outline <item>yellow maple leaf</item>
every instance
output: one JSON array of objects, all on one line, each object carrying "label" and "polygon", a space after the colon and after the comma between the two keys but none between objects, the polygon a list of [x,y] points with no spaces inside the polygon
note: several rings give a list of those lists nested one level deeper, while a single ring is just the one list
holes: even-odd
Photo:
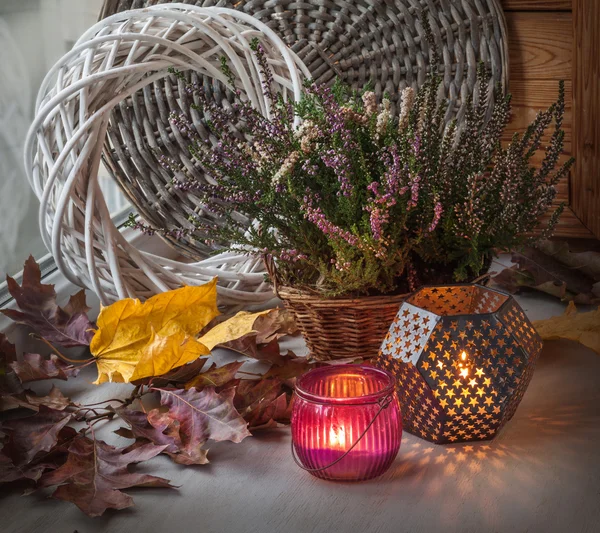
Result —
[{"label": "yellow maple leaf", "polygon": [[216,346],[222,344],[238,339],[254,331],[253,327],[255,322],[258,317],[267,314],[273,310],[267,310],[255,313],[241,311],[231,318],[219,324],[197,340],[211,350]]},{"label": "yellow maple leaf", "polygon": [[574,303],[570,302],[564,314],[560,316],[553,317],[549,319],[536,321],[533,324],[539,335],[545,340],[567,339],[578,342],[600,354],[600,309],[590,312],[578,313]]},{"label": "yellow maple leaf", "polygon": [[[214,318],[219,315],[217,305],[216,278],[205,285],[193,287],[189,286],[156,295],[143,303],[136,299],[124,299],[102,309],[97,322],[98,329],[91,342],[90,348],[98,367],[98,384],[108,381],[125,382],[156,374],[148,374],[151,368],[161,369],[161,373],[194,360],[200,355],[206,355],[209,350],[199,346],[194,337]],[[141,363],[140,369],[135,368]]]}]

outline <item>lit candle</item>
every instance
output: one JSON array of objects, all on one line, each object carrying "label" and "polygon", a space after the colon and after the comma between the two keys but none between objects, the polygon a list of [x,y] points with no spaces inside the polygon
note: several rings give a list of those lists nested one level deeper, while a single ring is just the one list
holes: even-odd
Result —
[{"label": "lit candle", "polygon": [[365,480],[381,475],[388,469],[396,456],[400,446],[402,426],[398,400],[394,391],[395,379],[388,372],[371,367],[354,365],[332,365],[312,370],[297,381],[296,394],[292,416],[292,432],[293,446],[300,465],[317,477],[335,480]]}]

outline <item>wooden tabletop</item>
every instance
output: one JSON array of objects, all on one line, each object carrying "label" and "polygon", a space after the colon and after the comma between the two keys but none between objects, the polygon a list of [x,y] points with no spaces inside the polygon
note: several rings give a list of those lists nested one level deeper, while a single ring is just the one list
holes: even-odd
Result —
[{"label": "wooden tabletop", "polygon": [[[530,386],[516,414],[494,441],[472,444],[437,446],[405,433],[399,455],[389,471],[380,478],[359,484],[321,481],[296,467],[290,455],[290,434],[287,428],[259,433],[239,444],[223,443],[214,446],[209,453],[210,466],[182,467],[161,456],[137,468],[141,471],[165,477],[180,486],[179,490],[153,489],[129,490],[137,505],[125,511],[107,512],[102,518],[90,519],[69,503],[48,499],[45,492],[24,497],[10,492],[0,492],[0,529],[3,533],[108,532],[117,533],[153,532],[251,533],[278,532],[340,532],[367,533],[494,532],[571,533],[600,531],[600,356],[571,342],[547,342]],[[76,397],[90,398],[90,390],[104,398],[107,393],[79,379],[62,387]],[[552,314],[546,300],[527,302],[526,311],[535,316]],[[108,432],[102,437],[122,446],[129,442]]]}]

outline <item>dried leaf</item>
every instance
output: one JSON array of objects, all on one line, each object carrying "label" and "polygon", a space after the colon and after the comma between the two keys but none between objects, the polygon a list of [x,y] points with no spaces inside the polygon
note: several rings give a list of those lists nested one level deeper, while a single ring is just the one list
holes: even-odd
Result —
[{"label": "dried leaf", "polygon": [[281,356],[277,364],[272,365],[264,377],[266,378],[277,377],[283,380],[292,380],[302,375],[312,368],[314,364],[310,362],[307,357],[297,357],[290,349],[285,356]]},{"label": "dried leaf", "polygon": [[293,314],[285,308],[277,308],[258,318],[254,325],[254,327],[257,332],[257,344],[269,344],[272,340],[281,338],[283,336],[293,336],[300,333]]},{"label": "dried leaf", "polygon": [[[156,368],[163,373],[189,362],[198,357],[200,349],[198,344],[193,338],[215,317],[219,314],[216,304],[216,279],[204,285],[195,287],[186,287],[156,295],[143,303],[133,299],[124,299],[102,309],[98,321],[98,330],[91,343],[91,352],[97,359],[99,375],[97,383],[102,383],[107,381],[126,382],[151,375],[151,369]],[[165,343],[172,343],[167,356],[159,354],[156,343]],[[141,362],[140,370],[136,372],[136,366]],[[173,341],[164,341],[168,337],[173,337]],[[201,353],[209,353],[204,348]],[[153,361],[158,355],[160,360]],[[168,357],[175,357],[172,362]]]},{"label": "dried leaf", "polygon": [[176,451],[168,450],[164,452],[175,462],[179,464],[190,465],[203,465],[209,462],[207,456],[208,450],[196,445],[192,445],[191,440],[182,440],[184,437],[180,431],[181,425],[179,420],[175,420],[167,413],[160,412],[156,409],[149,412],[148,416],[148,420],[151,425],[158,430],[173,437],[175,441]]},{"label": "dried leaf", "polygon": [[[174,369],[167,373],[159,377],[152,380],[152,384],[154,387],[161,388],[166,386],[169,384],[173,384],[178,385],[187,382],[199,373],[200,373],[206,362],[207,358],[199,358],[192,362]],[[139,382],[131,382],[137,384],[148,380],[143,380]]]},{"label": "dried leaf", "polygon": [[1,427],[9,436],[8,441],[3,450],[12,460],[15,465],[24,465],[30,463],[39,452],[47,452],[57,445],[59,432],[72,418],[71,414],[56,410],[40,405],[37,414],[25,418],[10,420],[3,422]]},{"label": "dried leaf", "polygon": [[200,390],[207,387],[219,388],[225,385],[235,378],[235,376],[244,363],[242,362],[234,362],[218,367],[214,364],[206,371],[201,373],[185,384],[185,389],[196,388],[194,389]]},{"label": "dried leaf", "polygon": [[44,406],[54,410],[61,411],[72,404],[71,400],[67,397],[63,395],[61,391],[53,385],[48,395],[44,396],[37,396],[30,393],[26,393],[25,396],[29,408],[39,408],[40,406]]},{"label": "dried leaf", "polygon": [[231,318],[219,324],[213,328],[207,333],[199,338],[199,341],[211,350],[216,346],[237,339],[255,331],[253,326],[258,317],[270,312],[270,310],[254,313],[242,311]]},{"label": "dried leaf", "polygon": [[15,481],[30,480],[37,481],[44,471],[53,470],[61,466],[66,460],[66,454],[68,446],[78,433],[72,428],[67,426],[61,429],[57,437],[57,444],[47,453],[43,453],[33,461],[27,464],[16,465],[5,452],[5,450],[0,451],[0,483],[7,483]]},{"label": "dried leaf", "polygon": [[157,420],[169,425],[178,424],[180,450],[185,454],[194,458],[208,440],[240,442],[250,434],[247,429],[247,425],[233,405],[234,389],[229,389],[218,393],[210,387],[199,391],[195,389],[183,390],[160,390],[161,404],[169,410],[164,413],[154,410],[149,417],[150,423],[156,427]]},{"label": "dried leaf", "polygon": [[234,401],[234,405],[248,423],[250,428],[255,429],[275,426],[279,423],[288,423],[290,415],[287,397],[283,387],[283,382],[277,378],[265,378],[258,380],[242,380],[236,389]]},{"label": "dried leaf", "polygon": [[9,457],[0,452],[0,483],[9,483],[26,479],[35,481],[41,476],[45,469],[45,465],[38,465],[15,466]]},{"label": "dried leaf", "polygon": [[[217,344],[221,347],[226,348],[255,359],[275,364],[279,364],[280,355],[278,339],[286,335],[292,335],[298,332],[293,316],[285,309],[276,308],[266,312],[255,314],[255,319],[252,328],[248,328],[244,335],[226,339],[224,335]],[[242,333],[244,328],[239,328],[236,333]],[[202,337],[199,341],[204,342]]]},{"label": "dried leaf", "polygon": [[20,383],[11,367],[11,365],[17,360],[15,346],[9,342],[6,336],[2,333],[0,333],[0,404],[2,404],[3,397],[1,396],[15,394],[22,392],[22,388]]},{"label": "dried leaf", "polygon": [[262,402],[249,411],[245,417],[250,429],[255,430],[267,429],[289,424],[291,416],[291,402],[288,401],[288,394],[283,393],[271,401]]},{"label": "dried leaf", "polygon": [[192,362],[210,353],[209,349],[193,337],[189,336],[181,330],[165,336],[153,332],[148,343],[141,352],[141,355],[128,381],[133,381],[154,376],[161,376],[172,370]]},{"label": "dried leaf", "polygon": [[25,391],[17,394],[5,395],[0,396],[0,412],[21,408],[27,409],[33,411],[39,411],[39,407],[43,405],[52,409],[60,411],[72,404],[69,398],[65,397],[57,387],[53,386],[50,392],[47,396],[38,396],[31,391]]},{"label": "dried leaf", "polygon": [[511,256],[516,265],[501,272],[492,278],[494,284],[514,294],[522,288],[530,288],[564,300],[585,304],[597,302],[600,298],[600,253],[594,252],[573,253],[569,251],[569,246],[566,242],[544,241],[533,247],[527,248],[520,253],[515,253]]},{"label": "dried leaf", "polygon": [[256,334],[250,334],[236,340],[222,344],[221,347],[229,349],[246,356],[257,360],[274,364],[279,364],[281,357],[279,343],[277,339],[273,339],[269,344],[263,345],[257,344],[256,338]]},{"label": "dried leaf", "polygon": [[173,432],[173,429],[169,427],[169,424],[157,423],[158,428],[154,426],[149,422],[147,413],[126,408],[117,408],[116,413],[131,427],[132,436],[127,438],[142,438],[159,446],[165,446],[164,451],[174,453],[180,450],[178,444],[179,434],[177,428],[172,436],[164,432],[167,430]]},{"label": "dried leaf", "polygon": [[600,354],[600,309],[593,311],[581,313],[578,312],[574,303],[570,302],[564,314],[544,320],[536,321],[533,324],[539,335],[545,340],[549,340],[566,339],[576,341]]},{"label": "dried leaf", "polygon": [[132,487],[171,487],[169,480],[145,474],[131,473],[127,467],[131,464],[146,461],[154,457],[163,451],[165,447],[147,444],[125,452],[105,443],[100,440],[94,440],[81,436],[74,440],[69,447],[69,454],[66,463],[55,470],[42,476],[38,484],[39,488],[60,485],[53,494],[54,498],[72,502],[89,516],[100,516],[108,509],[123,509],[133,505],[133,499],[121,490]]},{"label": "dried leaf", "polygon": [[48,341],[67,347],[82,346],[88,346],[94,333],[94,325],[87,317],[88,308],[85,302],[84,290],[72,297],[67,305],[63,310],[56,302],[57,296],[53,285],[42,284],[40,267],[31,255],[25,263],[23,273],[23,281],[21,287],[12,277],[7,276],[8,290],[15,300],[20,310],[1,310],[3,314],[15,321],[30,326],[42,337]]},{"label": "dried leaf", "polygon": [[13,362],[11,367],[22,383],[27,383],[32,381],[36,381],[54,379],[66,380],[70,377],[74,377],[78,375],[80,369],[75,366],[67,364],[53,354],[48,357],[38,354],[24,353],[21,361]]}]

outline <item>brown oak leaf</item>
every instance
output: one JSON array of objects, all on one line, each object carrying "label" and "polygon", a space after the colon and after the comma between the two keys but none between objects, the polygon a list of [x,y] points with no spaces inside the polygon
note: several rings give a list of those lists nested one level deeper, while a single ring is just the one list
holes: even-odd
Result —
[{"label": "brown oak leaf", "polygon": [[[131,436],[121,432],[119,434],[128,438],[141,438],[160,446],[165,446],[164,451],[174,453],[179,451],[178,443],[179,439],[178,427],[174,427],[169,424],[171,420],[160,422],[156,420],[156,427],[150,423],[148,414],[141,411],[138,411],[124,407],[115,410],[119,417],[127,423],[131,429]],[[164,432],[171,431],[172,435]]]},{"label": "brown oak leaf", "polygon": [[52,353],[48,358],[39,354],[25,353],[20,361],[16,361],[11,364],[11,367],[22,383],[52,379],[66,380],[70,377],[76,377],[80,371],[79,367],[67,364]]},{"label": "brown oak leaf", "polygon": [[289,423],[291,411],[282,379],[276,378],[263,378],[259,380],[242,380],[236,389],[234,403],[236,408],[248,423],[251,429],[258,429],[275,426],[279,423],[284,424]]},{"label": "brown oak leaf", "polygon": [[267,372],[264,377],[267,378],[277,377],[285,381],[294,379],[307,372],[315,365],[310,362],[307,357],[302,357],[296,356],[290,349],[285,355],[280,357],[278,364],[274,364]]},{"label": "brown oak leaf", "polygon": [[175,451],[164,451],[175,463],[186,465],[203,465],[209,462],[207,455],[209,450],[196,446],[190,446],[188,441],[182,441],[182,436],[180,432],[180,422],[171,418],[168,413],[164,413],[157,410],[151,410],[148,415],[148,420],[151,425],[161,432],[165,432],[173,437],[175,441],[177,450]]},{"label": "brown oak leaf", "polygon": [[0,333],[0,405],[2,402],[3,398],[9,395],[20,393],[23,389],[11,366],[17,359],[15,347],[7,338],[3,333]]},{"label": "brown oak leaf", "polygon": [[169,410],[163,413],[158,410],[153,410],[148,417],[154,428],[159,423],[177,427],[179,433],[180,451],[190,457],[194,458],[209,439],[216,441],[230,441],[238,443],[250,435],[245,422],[233,405],[234,389],[228,389],[218,393],[211,386],[200,391],[193,388],[187,390],[174,390],[160,389],[161,404]]},{"label": "brown oak leaf", "polygon": [[131,382],[135,385],[142,384],[146,384],[151,381],[153,386],[159,388],[164,387],[171,383],[174,384],[181,384],[187,382],[201,371],[206,362],[206,358],[199,358],[192,362],[174,369],[160,377],[150,378],[146,378]]},{"label": "brown oak leaf", "polygon": [[1,310],[2,313],[16,322],[28,325],[47,341],[60,344],[65,347],[88,346],[94,333],[94,324],[88,319],[87,314],[89,308],[86,304],[83,290],[71,297],[65,308],[61,308],[56,301],[57,296],[53,285],[42,284],[40,267],[31,255],[24,265],[22,286],[13,277],[7,276],[8,290],[15,300],[20,310]]},{"label": "brown oak leaf", "polygon": [[515,265],[502,271],[491,279],[494,284],[507,291],[514,294],[523,288],[527,288],[546,293],[562,300],[583,304],[592,304],[600,301],[600,253],[592,251],[582,252],[571,252],[569,246],[566,242],[553,241],[542,241],[534,247],[528,247],[518,253],[512,253],[512,261]]},{"label": "brown oak leaf", "polygon": [[300,333],[293,314],[285,308],[277,308],[272,310],[267,314],[258,317],[254,324],[258,344],[268,344],[274,339],[278,339],[286,335],[293,336]]},{"label": "brown oak leaf", "polygon": [[233,380],[244,362],[234,362],[218,367],[214,364],[207,370],[199,374],[185,384],[186,389],[194,388],[200,390],[209,387],[219,388],[227,384]]},{"label": "brown oak leaf", "polygon": [[67,450],[70,443],[78,433],[73,428],[66,426],[59,431],[57,438],[57,443],[49,452],[41,454],[28,464],[16,465],[4,450],[0,451],[0,483],[9,483],[15,481],[30,480],[37,481],[45,471],[56,469],[66,461],[67,455]]},{"label": "brown oak leaf", "polygon": [[59,433],[71,419],[72,415],[63,411],[55,410],[40,404],[37,413],[30,417],[4,421],[0,427],[4,432],[8,433],[8,440],[3,450],[12,460],[15,465],[23,465],[31,462],[39,452],[49,452],[58,442]]},{"label": "brown oak leaf", "polygon": [[41,405],[58,411],[62,411],[67,407],[72,404],[71,400],[62,393],[54,384],[47,396],[40,396],[30,393],[25,393],[27,404],[33,408],[39,408]]},{"label": "brown oak leaf", "polygon": [[4,395],[0,395],[0,412],[6,411],[19,408],[24,408],[33,411],[39,411],[39,406],[42,405],[59,411],[63,410],[72,403],[70,399],[64,396],[60,390],[53,385],[48,395],[44,396],[38,396],[33,391],[29,390],[16,394]]},{"label": "brown oak leaf", "polygon": [[168,480],[155,476],[130,472],[128,468],[130,464],[146,461],[154,457],[163,451],[164,447],[147,444],[128,451],[121,450],[100,440],[93,440],[80,435],[69,445],[67,462],[57,469],[42,476],[38,483],[38,487],[49,487],[58,485],[52,496],[55,498],[71,502],[78,506],[83,512],[92,517],[101,515],[108,509],[123,509],[133,505],[133,499],[121,490],[133,487],[172,487]]},{"label": "brown oak leaf", "polygon": [[45,465],[35,465],[15,466],[11,459],[0,451],[0,483],[8,483],[25,479],[36,481],[41,476],[45,469]]}]

